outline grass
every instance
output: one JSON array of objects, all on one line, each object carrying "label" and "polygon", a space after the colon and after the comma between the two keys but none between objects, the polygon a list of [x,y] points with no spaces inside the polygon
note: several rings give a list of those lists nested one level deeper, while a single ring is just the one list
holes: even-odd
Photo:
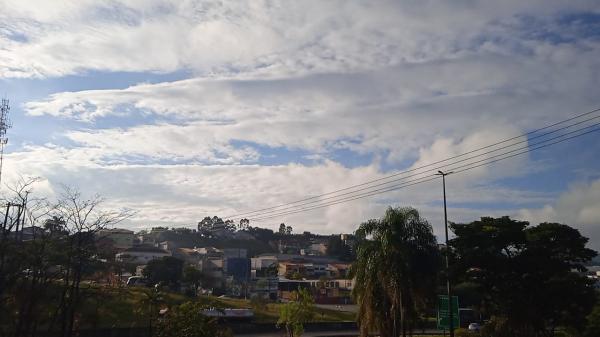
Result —
[{"label": "grass", "polygon": [[[80,317],[80,326],[90,328],[127,327],[139,327],[148,325],[150,318],[149,314],[151,305],[156,313],[157,307],[166,308],[181,304],[188,301],[200,301],[212,306],[226,308],[245,308],[252,309],[255,314],[255,323],[275,323],[279,317],[280,303],[269,303],[263,306],[253,308],[249,300],[228,298],[219,298],[211,296],[201,296],[194,298],[187,297],[181,294],[161,291],[159,295],[159,300],[154,302],[150,299],[157,296],[152,289],[140,287],[116,288],[92,286],[83,290],[84,300]],[[332,322],[355,321],[355,314],[348,312],[319,308],[315,308],[314,322]]]}]

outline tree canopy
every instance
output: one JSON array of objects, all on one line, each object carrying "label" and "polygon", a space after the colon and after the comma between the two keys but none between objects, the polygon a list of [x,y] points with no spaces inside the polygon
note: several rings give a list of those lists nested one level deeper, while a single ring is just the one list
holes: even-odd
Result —
[{"label": "tree canopy", "polygon": [[156,259],[149,262],[143,271],[143,276],[148,280],[149,284],[154,284],[163,283],[172,287],[176,287],[182,279],[183,267],[183,261],[174,257],[166,256],[160,259]]},{"label": "tree canopy", "polygon": [[575,229],[566,225],[554,223],[543,223],[537,226],[530,226],[527,222],[514,220],[507,217],[495,218],[485,217],[480,220],[465,224],[451,224],[451,228],[456,236],[450,243],[455,257],[453,275],[458,282],[467,282],[477,287],[480,294],[480,306],[485,314],[495,318],[494,324],[489,324],[496,330],[496,336],[545,336],[557,326],[568,326],[581,330],[585,324],[585,318],[595,303],[595,292],[588,279],[571,271],[576,270],[583,271],[585,263],[595,256],[596,252],[585,247],[588,240]]}]

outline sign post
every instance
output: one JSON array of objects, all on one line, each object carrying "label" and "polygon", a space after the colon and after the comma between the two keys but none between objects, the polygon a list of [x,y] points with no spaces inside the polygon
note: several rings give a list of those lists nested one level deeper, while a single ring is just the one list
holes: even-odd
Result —
[{"label": "sign post", "polygon": [[[449,330],[450,326],[448,306],[448,295],[438,295],[437,325],[438,329]],[[459,311],[458,296],[452,296],[452,301],[451,305],[453,314],[453,322],[452,326],[456,329],[460,326]]]}]

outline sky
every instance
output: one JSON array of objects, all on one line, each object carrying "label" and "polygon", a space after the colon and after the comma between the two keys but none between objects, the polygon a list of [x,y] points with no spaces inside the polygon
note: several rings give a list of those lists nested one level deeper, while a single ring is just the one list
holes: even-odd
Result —
[{"label": "sky", "polygon": [[[10,99],[12,127],[8,132],[1,186],[4,191],[20,177],[41,177],[33,192],[54,197],[63,185],[78,187],[84,194],[102,194],[108,208],[128,207],[138,212],[120,227],[139,229],[160,225],[192,227],[205,216],[226,216],[286,203],[390,175],[481,147],[600,107],[600,3],[596,1],[471,1],[153,1],[79,1],[63,2],[3,0],[0,16],[0,95]],[[600,137],[597,133],[447,178],[448,218],[455,222],[473,221],[482,216],[508,216],[537,223],[551,221],[570,224],[590,238],[590,247],[600,250]],[[337,233],[352,232],[364,220],[380,217],[387,206],[413,206],[431,223],[440,240],[443,232],[442,183],[438,180],[395,191],[311,211],[252,222],[253,226],[276,228],[283,221],[297,232]]]}]

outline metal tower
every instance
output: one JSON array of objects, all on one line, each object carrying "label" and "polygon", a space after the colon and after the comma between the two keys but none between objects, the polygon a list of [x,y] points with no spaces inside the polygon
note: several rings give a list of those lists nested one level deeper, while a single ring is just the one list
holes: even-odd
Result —
[{"label": "metal tower", "polygon": [[3,158],[3,154],[4,148],[8,141],[7,134],[7,130],[12,127],[8,116],[10,108],[8,99],[2,99],[0,105],[0,189],[1,187],[1,181]]}]

